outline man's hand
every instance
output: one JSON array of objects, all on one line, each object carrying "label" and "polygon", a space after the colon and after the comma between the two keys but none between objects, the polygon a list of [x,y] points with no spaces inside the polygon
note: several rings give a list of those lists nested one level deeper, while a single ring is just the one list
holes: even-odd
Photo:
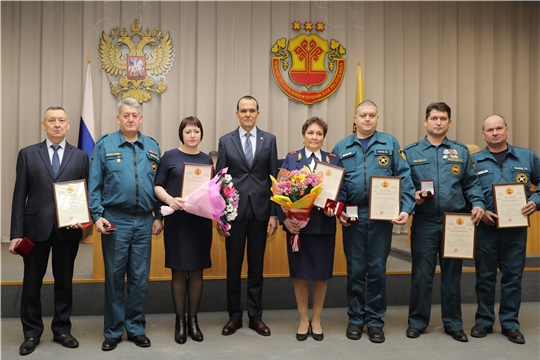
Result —
[{"label": "man's hand", "polygon": [[407,212],[401,212],[397,218],[391,221],[392,224],[401,225],[407,224],[409,215]]},{"label": "man's hand", "polygon": [[346,227],[351,225],[348,221],[348,219],[350,216],[344,212],[342,212],[339,217],[339,222],[343,225],[341,226],[346,226]]},{"label": "man's hand", "polygon": [[272,236],[275,232],[277,228],[277,219],[274,217],[270,217],[267,228],[267,236],[268,238]]},{"label": "man's hand", "polygon": [[527,216],[532,214],[537,210],[537,206],[535,202],[531,200],[527,202],[527,204],[522,207],[521,211],[522,215]]},{"label": "man's hand", "polygon": [[110,225],[109,221],[102,217],[102,218],[99,219],[94,223],[97,231],[102,234],[107,235],[111,234],[110,233],[110,231],[107,231],[106,227],[110,227],[111,223]]},{"label": "man's hand", "polygon": [[474,206],[471,213],[471,218],[474,224],[476,225],[480,224],[479,223],[482,219],[485,213],[483,209],[477,206]]},{"label": "man's hand", "polygon": [[84,226],[80,223],[75,223],[77,224],[73,224],[67,227],[67,229],[82,229],[83,227]]},{"label": "man's hand", "polygon": [[152,234],[155,235],[159,235],[163,229],[163,225],[162,220],[155,219],[153,222],[152,230]]},{"label": "man's hand", "polygon": [[19,244],[22,239],[23,238],[15,238],[10,241],[9,252],[12,254],[17,255],[17,252],[15,250],[16,246]]},{"label": "man's hand", "polygon": [[415,196],[414,196],[416,204],[419,205],[420,205],[426,200],[422,198],[421,199],[421,195],[424,191],[424,190],[420,190],[415,192]]},{"label": "man's hand", "polygon": [[216,230],[217,230],[219,235],[223,237],[227,237],[226,236],[224,229],[222,227],[219,223],[216,223]]},{"label": "man's hand", "polygon": [[482,220],[486,225],[491,226],[495,226],[496,223],[498,219],[498,215],[488,210],[486,210],[482,219]]}]

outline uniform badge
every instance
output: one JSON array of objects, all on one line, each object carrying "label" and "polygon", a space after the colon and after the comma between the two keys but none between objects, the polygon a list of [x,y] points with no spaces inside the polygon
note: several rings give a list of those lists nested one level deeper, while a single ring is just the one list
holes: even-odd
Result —
[{"label": "uniform badge", "polygon": [[406,157],[406,155],[402,148],[400,148],[402,147],[398,148],[398,151],[401,157],[405,160],[407,160]]},{"label": "uniform badge", "polygon": [[384,155],[382,155],[378,157],[378,164],[381,166],[387,166],[389,164],[389,160],[388,156]]},{"label": "uniform badge", "polygon": [[523,173],[519,173],[516,177],[516,182],[523,183],[527,183],[528,181],[528,177],[527,175]]},{"label": "uniform badge", "polygon": [[157,166],[158,165],[154,162],[151,163],[151,168],[152,172],[156,172]]},{"label": "uniform badge", "polygon": [[297,156],[297,161],[300,161],[302,158],[302,156],[300,152],[299,152]]},{"label": "uniform badge", "polygon": [[330,163],[330,160],[328,154],[326,157],[326,163]]},{"label": "uniform badge", "polygon": [[472,168],[473,168],[476,173],[477,171],[477,169],[473,158],[471,157],[470,157]]},{"label": "uniform badge", "polygon": [[460,174],[461,170],[461,167],[458,165],[452,165],[451,168],[451,172],[455,175],[456,175]]},{"label": "uniform badge", "polygon": [[121,161],[121,156],[117,156],[117,160],[116,160],[119,164]]}]

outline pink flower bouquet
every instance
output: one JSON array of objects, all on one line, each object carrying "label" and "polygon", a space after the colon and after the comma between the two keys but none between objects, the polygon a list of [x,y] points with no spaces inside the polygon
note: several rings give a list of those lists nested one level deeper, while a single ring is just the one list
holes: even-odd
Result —
[{"label": "pink flower bouquet", "polygon": [[[232,182],[232,177],[227,172],[228,168],[224,168],[217,173],[212,179],[203,184],[192,193],[186,197],[182,207],[186,212],[205,218],[215,220],[223,229],[227,236],[231,227],[230,222],[234,220],[238,213],[238,209],[239,195]],[[170,206],[161,206],[161,211],[164,216],[171,215],[174,211]]]},{"label": "pink flower bouquet", "polygon": [[[274,202],[280,205],[289,220],[301,228],[305,227],[309,221],[312,207],[317,197],[322,190],[322,186],[323,172],[312,173],[308,167],[305,167],[300,170],[289,171],[284,169],[281,169],[277,180],[271,176],[272,184],[271,188],[273,195],[270,199]],[[291,235],[290,242],[293,252],[299,251],[301,247],[299,235]]]}]

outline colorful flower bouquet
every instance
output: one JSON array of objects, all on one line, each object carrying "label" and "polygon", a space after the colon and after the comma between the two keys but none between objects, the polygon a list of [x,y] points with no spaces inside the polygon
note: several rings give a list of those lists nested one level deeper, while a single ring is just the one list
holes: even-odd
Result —
[{"label": "colorful flower bouquet", "polygon": [[[272,184],[271,190],[273,194],[271,200],[280,205],[289,220],[301,228],[306,226],[310,218],[311,210],[314,202],[322,190],[323,172],[313,173],[306,166],[301,169],[290,171],[283,169],[280,170],[277,179],[271,176]],[[299,234],[291,235],[290,241],[293,253],[301,249]]]},{"label": "colorful flower bouquet", "polygon": [[[186,212],[209,219],[215,220],[221,227],[227,236],[229,232],[231,226],[230,222],[234,220],[237,216],[238,212],[239,195],[233,184],[231,175],[227,174],[228,168],[224,168],[217,173],[212,179],[203,184],[192,193],[186,197],[182,207]],[[161,206],[161,213],[165,216],[172,214],[174,211],[170,206]]]}]

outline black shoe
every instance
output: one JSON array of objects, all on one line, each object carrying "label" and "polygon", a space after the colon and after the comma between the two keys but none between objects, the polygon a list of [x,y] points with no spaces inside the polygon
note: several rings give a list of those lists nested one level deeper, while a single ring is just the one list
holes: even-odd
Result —
[{"label": "black shoe", "polygon": [[311,333],[313,339],[317,341],[322,341],[324,338],[324,334],[322,333],[318,334],[314,333],[310,321],[310,325],[309,328],[308,333]]},{"label": "black shoe", "polygon": [[187,338],[186,333],[186,321],[185,316],[181,317],[181,318],[177,316],[176,318],[175,331],[175,342],[179,344],[183,344],[185,343]]},{"label": "black shoe", "polygon": [[406,336],[409,338],[417,338],[421,336],[422,331],[416,328],[410,327],[408,327],[406,331]]},{"label": "black shoe", "polygon": [[40,338],[26,338],[21,345],[19,349],[19,354],[22,355],[27,355],[31,353],[35,350],[37,346],[40,342]]},{"label": "black shoe", "polygon": [[382,343],[386,340],[385,339],[384,333],[381,327],[368,327],[368,332],[369,340],[374,343]]},{"label": "black shoe", "polygon": [[151,345],[151,343],[149,339],[146,335],[142,334],[132,337],[130,337],[127,339],[135,343],[136,346],[141,347],[150,347]]},{"label": "black shoe", "polygon": [[60,335],[56,336],[56,334],[53,338],[54,341],[58,343],[67,348],[76,348],[79,346],[79,342],[69,333],[67,333]]},{"label": "black shoe", "polygon": [[453,331],[445,330],[445,333],[451,336],[454,340],[462,342],[468,342],[468,338],[464,331],[462,330]]},{"label": "black shoe", "polygon": [[189,316],[188,317],[188,333],[194,341],[201,342],[203,341],[203,335],[198,325],[197,315],[193,317]]},{"label": "black shoe", "polygon": [[350,323],[349,322],[346,332],[346,337],[352,340],[358,340],[362,337],[363,326],[358,325]]},{"label": "black shoe", "polygon": [[106,338],[103,343],[102,346],[102,350],[105,351],[109,351],[114,350],[117,346],[118,343],[121,342],[122,338],[120,337],[116,338]]},{"label": "black shoe", "polygon": [[514,343],[519,344],[523,344],[525,343],[525,339],[523,334],[521,333],[519,329],[506,329],[502,328],[502,334],[506,336],[507,336],[508,340]]},{"label": "black shoe", "polygon": [[475,324],[475,325],[471,330],[471,331],[470,335],[475,338],[481,338],[486,337],[488,333],[492,333],[493,329],[492,330],[492,326],[488,327],[479,324]]},{"label": "black shoe", "polygon": [[297,341],[305,341],[308,337],[309,332],[307,332],[303,334],[297,333],[296,332],[296,337]]}]

